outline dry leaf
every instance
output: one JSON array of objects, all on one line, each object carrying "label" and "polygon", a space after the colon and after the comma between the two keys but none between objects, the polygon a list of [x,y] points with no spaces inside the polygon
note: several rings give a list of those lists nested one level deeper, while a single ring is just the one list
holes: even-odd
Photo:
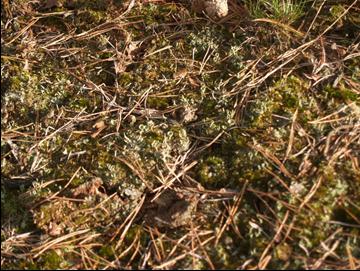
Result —
[{"label": "dry leaf", "polygon": [[90,135],[92,136],[90,137],[94,137],[93,138],[97,137],[100,133],[102,131],[106,128],[105,122],[102,120],[97,122],[96,122],[92,127],[96,129],[98,131],[96,131]]},{"label": "dry leaf", "polygon": [[100,188],[103,183],[101,179],[99,178],[95,178],[88,183],[83,184],[79,186],[73,190],[72,195],[74,197],[85,197],[91,195],[95,195],[101,193],[98,189]]},{"label": "dry leaf", "polygon": [[57,236],[61,234],[62,233],[62,229],[61,226],[58,225],[54,222],[50,222],[49,227],[48,235],[49,234],[51,236]]},{"label": "dry leaf", "polygon": [[188,80],[191,86],[194,87],[198,87],[201,85],[199,84],[197,79],[193,79],[192,77],[188,77]]}]

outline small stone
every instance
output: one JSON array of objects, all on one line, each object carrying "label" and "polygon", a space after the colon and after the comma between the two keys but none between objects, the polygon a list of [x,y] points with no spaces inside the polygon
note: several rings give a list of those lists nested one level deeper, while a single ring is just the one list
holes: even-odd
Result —
[{"label": "small stone", "polygon": [[297,182],[293,182],[290,187],[290,189],[291,193],[292,193],[298,196],[301,196],[306,190],[305,186],[302,184]]},{"label": "small stone", "polygon": [[188,224],[196,207],[198,200],[197,195],[185,195],[171,190],[167,190],[162,192],[160,196],[155,200],[152,203],[151,200],[144,203],[144,207],[141,213],[142,219],[146,225],[151,226],[155,226],[162,229],[171,228],[175,228],[186,225]]},{"label": "small stone", "polygon": [[227,16],[228,12],[228,5],[227,0],[193,0],[192,3],[192,7],[194,11],[200,13],[204,11],[210,18],[215,19],[219,19],[224,17]]},{"label": "small stone", "polygon": [[51,236],[59,236],[62,232],[62,228],[54,222],[50,222],[49,227],[48,235],[49,234]]},{"label": "small stone", "polygon": [[85,183],[72,190],[72,196],[75,198],[83,198],[88,196],[92,196],[101,193],[98,189],[102,186],[103,182],[100,178],[96,177],[89,181],[91,182]]},{"label": "small stone", "polygon": [[292,248],[286,243],[285,243],[278,246],[277,246],[275,251],[276,255],[280,260],[284,261],[288,261],[290,258],[292,252]]},{"label": "small stone", "polygon": [[197,119],[197,117],[196,113],[197,109],[190,106],[185,106],[183,110],[181,112],[181,121],[185,122],[183,123],[188,123],[193,121]]}]

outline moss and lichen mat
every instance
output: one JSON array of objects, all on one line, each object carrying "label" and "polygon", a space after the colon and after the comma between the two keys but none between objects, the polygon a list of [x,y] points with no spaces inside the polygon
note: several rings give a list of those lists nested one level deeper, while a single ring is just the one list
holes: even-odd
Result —
[{"label": "moss and lichen mat", "polygon": [[360,11],[357,1],[243,1],[229,0],[229,15],[218,22],[192,11],[190,1],[99,1],[68,0],[42,1],[2,0],[1,29],[1,269],[227,269],[231,268],[254,269],[266,268],[295,269],[359,269],[360,245],[360,59],[359,55]]}]

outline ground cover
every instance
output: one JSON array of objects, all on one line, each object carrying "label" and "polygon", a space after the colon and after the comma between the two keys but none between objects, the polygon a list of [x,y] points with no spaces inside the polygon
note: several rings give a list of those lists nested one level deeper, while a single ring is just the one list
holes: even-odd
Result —
[{"label": "ground cover", "polygon": [[358,1],[229,0],[229,14],[218,21],[192,10],[190,1],[47,0],[43,1],[2,0],[1,29],[1,267],[5,269],[170,269],[227,269],[231,268],[254,269],[354,269],[359,268],[360,194],[360,65],[360,13]]}]

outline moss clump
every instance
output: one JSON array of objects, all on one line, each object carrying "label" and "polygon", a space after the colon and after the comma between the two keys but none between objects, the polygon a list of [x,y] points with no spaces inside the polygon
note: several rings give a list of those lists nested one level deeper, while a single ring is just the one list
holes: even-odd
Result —
[{"label": "moss clump", "polygon": [[[1,184],[1,220],[5,223],[12,226],[14,231],[19,233],[22,232],[30,231],[34,229],[34,225],[32,219],[31,213],[27,209],[32,199],[27,199],[21,196],[21,191],[26,189],[20,186],[20,189],[12,190],[6,188],[6,184]],[[22,198],[21,202],[18,198]]]},{"label": "moss clump", "polygon": [[155,97],[149,97],[147,100],[147,104],[149,107],[150,108],[160,110],[164,110],[168,108],[171,104],[171,100],[167,98]]},{"label": "moss clump", "polygon": [[48,269],[52,270],[57,269],[62,269],[70,266],[68,264],[64,259],[62,254],[60,251],[52,250],[51,250],[42,255],[40,262],[44,268],[44,269]]},{"label": "moss clump", "polygon": [[329,99],[336,99],[343,102],[350,101],[356,101],[359,99],[359,95],[357,94],[353,91],[349,89],[342,85],[339,85],[341,86],[335,88],[329,85],[328,85],[324,87],[324,90]]},{"label": "moss clump", "polygon": [[24,70],[19,70],[15,76],[15,74],[11,76],[9,85],[5,92],[3,99],[4,106],[8,108],[16,106],[18,108],[17,113],[18,114],[17,118],[23,121],[34,115],[37,110],[44,114],[51,108],[54,106],[60,106],[66,103],[70,95],[69,89],[73,86],[64,74],[53,72],[50,67],[48,67],[36,72],[31,72]]},{"label": "moss clump", "polygon": [[110,260],[114,260],[116,255],[115,253],[115,249],[114,246],[110,245],[106,245],[102,246],[99,250],[99,256],[103,257]]},{"label": "moss clump", "polygon": [[256,95],[257,99],[255,104],[251,106],[250,112],[249,116],[253,127],[259,128],[263,128],[271,126],[273,127],[277,127],[273,114],[276,114],[287,117],[291,119],[292,115],[295,113],[296,109],[300,109],[299,120],[304,119],[305,120],[314,118],[318,112],[318,108],[316,106],[316,102],[309,91],[307,83],[303,80],[293,76],[275,82],[268,92],[261,92]]},{"label": "moss clump", "polygon": [[125,133],[123,139],[126,144],[124,148],[125,153],[138,156],[146,164],[151,167],[157,162],[170,162],[175,157],[184,153],[189,147],[189,141],[186,130],[177,124],[165,123],[157,123],[150,121],[145,124],[139,124],[135,132]]},{"label": "moss clump", "polygon": [[320,244],[321,240],[324,240],[328,231],[330,231],[333,226],[329,222],[332,218],[334,211],[338,210],[339,201],[347,194],[349,188],[347,182],[331,168],[327,167],[321,169],[324,173],[322,180],[323,184],[317,191],[310,204],[313,211],[311,216],[308,215],[306,210],[302,210],[297,217],[297,223],[300,227],[301,231],[298,236],[302,240],[300,241],[308,250],[312,249]]},{"label": "moss clump", "polygon": [[227,178],[227,170],[225,165],[225,161],[220,157],[215,156],[211,156],[201,161],[198,170],[198,174],[200,182],[204,185],[209,186],[215,186],[218,184],[222,184]]},{"label": "moss clump", "polygon": [[[108,198],[102,187],[103,181],[99,182],[95,179],[76,187],[75,187],[68,191],[66,196],[70,198],[76,198],[76,201],[68,201],[60,199],[45,203],[33,210],[34,221],[38,227],[51,236],[58,236],[62,234],[74,232],[91,227],[92,229],[102,231],[102,223],[106,222],[107,219],[121,217],[126,215],[126,211],[118,196],[113,196],[111,201],[103,201]],[[95,206],[103,202],[102,206],[106,209],[93,209],[92,206]],[[122,209],[121,213],[118,212]]]},{"label": "moss clump", "polygon": [[171,3],[162,5],[158,5],[151,3],[147,4],[142,7],[142,16],[144,20],[145,25],[150,27],[152,25],[158,25],[156,24],[171,22],[172,20],[170,15],[175,14],[178,8],[174,3]]},{"label": "moss clump", "polygon": [[89,1],[85,0],[73,0],[72,3],[73,8],[80,9],[78,8],[83,8],[89,9],[95,11],[106,11],[111,5],[113,1],[109,0],[93,0]]}]

